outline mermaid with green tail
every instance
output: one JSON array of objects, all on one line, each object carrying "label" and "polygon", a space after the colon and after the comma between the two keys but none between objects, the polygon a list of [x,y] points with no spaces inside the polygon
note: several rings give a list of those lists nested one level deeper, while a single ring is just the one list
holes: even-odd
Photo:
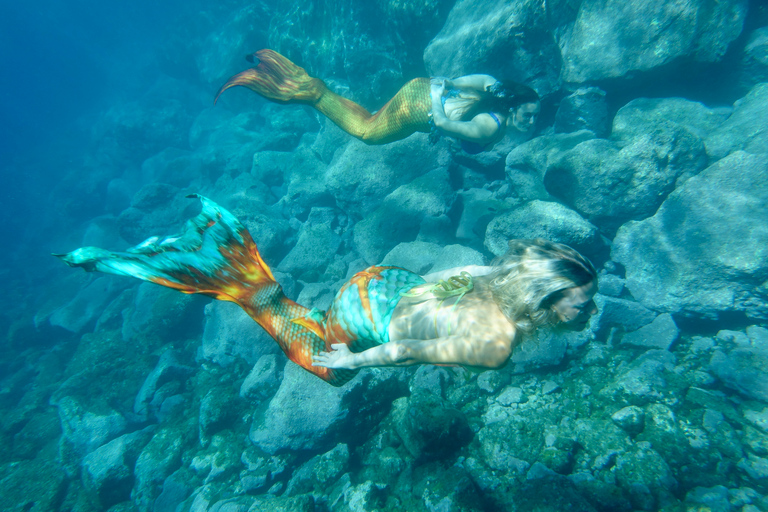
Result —
[{"label": "mermaid with green tail", "polygon": [[385,144],[402,139],[416,132],[430,133],[436,136],[442,134],[460,139],[466,152],[474,153],[487,149],[503,137],[508,123],[521,131],[529,131],[534,125],[539,109],[538,95],[530,88],[511,81],[500,82],[488,75],[470,75],[452,80],[417,78],[406,83],[395,96],[373,115],[357,103],[331,92],[323,81],[307,74],[305,70],[273,50],[265,49],[254,53],[248,60],[259,61],[257,65],[230,78],[219,90],[215,101],[229,88],[237,86],[246,87],[274,102],[305,104],[313,107],[349,134],[370,145]]},{"label": "mermaid with green tail", "polygon": [[330,384],[340,386],[353,377],[361,367],[402,366],[427,363],[460,365],[481,368],[498,368],[504,365],[524,334],[545,323],[558,323],[570,328],[583,328],[595,310],[592,298],[598,287],[593,265],[571,248],[542,240],[511,240],[509,252],[493,266],[467,266],[422,276],[398,267],[374,266],[356,274],[337,293],[327,313],[305,307],[287,298],[260,254],[249,232],[231,213],[206,198],[195,195],[202,203],[202,212],[187,222],[181,234],[164,238],[154,237],[122,253],[89,247],[57,255],[70,266],[142,279],[187,293],[200,293],[237,304],[272,336],[289,359]]}]

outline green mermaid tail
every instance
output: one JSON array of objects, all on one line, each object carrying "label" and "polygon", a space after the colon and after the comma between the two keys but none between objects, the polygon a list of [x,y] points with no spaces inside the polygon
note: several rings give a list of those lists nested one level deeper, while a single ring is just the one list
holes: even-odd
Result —
[{"label": "green mermaid tail", "polygon": [[325,328],[321,313],[302,306],[287,298],[268,267],[263,261],[249,232],[231,213],[202,196],[190,195],[200,199],[203,207],[200,215],[188,221],[182,234],[164,238],[154,237],[124,252],[112,252],[92,247],[81,248],[69,253],[55,255],[71,266],[114,274],[130,276],[162,285],[187,293],[201,293],[218,299],[237,303],[274,338],[289,359],[326,381],[336,386],[344,384],[358,372],[312,366],[312,355],[331,349],[321,336]]},{"label": "green mermaid tail", "polygon": [[235,86],[244,86],[272,101],[279,103],[296,103],[310,105],[327,117],[346,132],[370,145],[384,144],[405,138],[416,132],[430,133],[429,115],[431,111],[430,78],[417,78],[406,83],[395,96],[373,115],[361,106],[330,91],[322,80],[309,76],[306,71],[275,51],[264,49],[253,54],[258,61],[258,65],[231,77],[219,90],[214,103],[225,90]]}]

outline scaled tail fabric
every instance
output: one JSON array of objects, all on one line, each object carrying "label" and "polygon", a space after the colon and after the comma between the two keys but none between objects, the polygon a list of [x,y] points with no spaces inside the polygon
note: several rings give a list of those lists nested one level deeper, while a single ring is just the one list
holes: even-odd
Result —
[{"label": "scaled tail fabric", "polygon": [[273,50],[264,49],[252,54],[259,64],[232,77],[219,89],[215,102],[225,90],[235,86],[245,86],[273,102],[306,104],[315,108],[349,134],[370,145],[386,144],[406,137],[416,132],[430,133],[429,114],[431,110],[430,78],[417,78],[406,83],[395,96],[373,115],[361,106],[330,91],[322,80],[309,76],[305,70]]},{"label": "scaled tail fabric", "polygon": [[325,340],[321,337],[325,329],[322,313],[304,307],[287,298],[262,259],[250,234],[234,215],[202,196],[192,195],[202,201],[202,213],[187,221],[183,234],[164,238],[154,237],[124,252],[112,252],[92,247],[85,247],[66,254],[55,255],[72,267],[83,267],[87,271],[97,271],[134,277],[166,286],[187,293],[201,293],[218,299],[237,303],[274,338],[290,360],[335,386],[343,385],[356,374],[357,370],[332,369],[312,366],[312,356],[327,349]]}]

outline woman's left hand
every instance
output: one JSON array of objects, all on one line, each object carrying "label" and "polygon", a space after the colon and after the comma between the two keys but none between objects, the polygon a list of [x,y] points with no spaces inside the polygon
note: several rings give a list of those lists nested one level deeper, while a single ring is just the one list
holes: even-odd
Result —
[{"label": "woman's left hand", "polygon": [[328,352],[321,352],[314,356],[313,357],[313,366],[318,366],[330,368],[345,369],[352,369],[356,368],[353,364],[355,354],[351,352],[346,344],[331,344],[332,351]]}]

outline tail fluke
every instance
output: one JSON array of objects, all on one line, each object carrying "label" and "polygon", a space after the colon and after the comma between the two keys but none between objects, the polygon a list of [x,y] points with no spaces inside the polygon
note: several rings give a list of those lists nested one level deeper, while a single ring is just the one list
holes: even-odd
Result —
[{"label": "tail fluke", "polygon": [[93,247],[81,248],[66,254],[54,254],[70,266],[83,268],[87,271],[99,271],[112,274],[130,276],[179,290],[185,293],[201,293],[223,300],[238,302],[247,301],[257,288],[276,281],[270,269],[263,261],[249,232],[231,213],[204,197],[194,194],[187,197],[199,198],[202,204],[202,212],[197,216],[187,221],[182,234],[162,238],[153,237],[124,252],[112,252]]},{"label": "tail fluke", "polygon": [[314,105],[326,89],[325,85],[321,80],[309,76],[305,70],[277,52],[269,49],[264,49],[254,53],[250,61],[258,60],[258,64],[254,67],[232,76],[221,88],[217,93],[214,104],[223,92],[232,87],[243,86],[248,88],[268,99],[280,103],[286,103],[293,102]]},{"label": "tail fluke", "polygon": [[190,195],[202,201],[202,212],[188,221],[181,234],[164,238],[154,237],[124,252],[112,252],[93,247],[82,248],[65,254],[54,254],[71,266],[96,271],[139,278],[187,293],[201,293],[218,299],[237,303],[274,338],[288,358],[322,379],[336,386],[342,385],[356,374],[355,370],[331,369],[312,365],[312,356],[327,349],[324,339],[324,320],[321,312],[304,307],[287,298],[268,267],[262,259],[250,234],[235,216],[212,201],[198,195]]}]

